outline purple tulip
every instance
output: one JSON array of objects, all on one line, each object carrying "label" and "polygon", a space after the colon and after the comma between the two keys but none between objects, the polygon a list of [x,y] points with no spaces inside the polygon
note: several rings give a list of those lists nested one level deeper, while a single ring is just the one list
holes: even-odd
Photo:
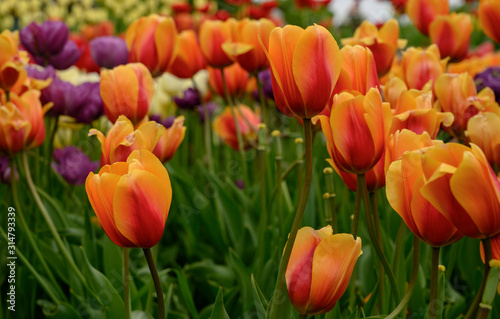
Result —
[{"label": "purple tulip", "polygon": [[213,102],[209,102],[198,106],[197,108],[201,122],[204,123],[205,119],[205,107],[209,108],[208,109],[208,114],[210,119],[216,110],[218,106],[217,103]]},{"label": "purple tulip", "polygon": [[[269,69],[263,71],[258,74],[258,77],[259,81],[262,85],[263,92],[265,97],[269,99],[274,99],[274,97],[272,89],[272,81],[270,71]],[[256,90],[252,92],[252,96],[256,101],[260,102],[260,98],[258,90]]]},{"label": "purple tulip", "polygon": [[97,169],[99,165],[98,161],[91,161],[86,154],[75,146],[68,146],[64,148],[54,150],[53,156],[55,161],[51,164],[55,171],[61,175],[69,184],[76,185],[80,185],[84,183],[89,173]]},{"label": "purple tulip", "polygon": [[154,114],[150,116],[150,120],[151,120],[163,125],[166,128],[170,128],[173,124],[175,120],[176,117],[174,116],[169,116],[162,120],[161,116],[157,114]]},{"label": "purple tulip", "polygon": [[33,66],[27,65],[25,68],[29,77],[41,80],[45,80],[51,78],[51,79],[55,79],[57,75],[56,74],[56,70],[51,66],[50,65],[44,68],[41,68]]},{"label": "purple tulip", "polygon": [[[1,157],[0,155],[0,182],[6,184],[11,184],[11,170],[10,161],[8,157]],[[18,173],[16,168],[14,174],[14,178],[17,180],[18,178]]]},{"label": "purple tulip", "polygon": [[172,98],[179,108],[192,110],[201,103],[201,101],[198,93],[195,89],[191,88],[188,88],[184,93],[182,98],[178,97],[177,97]]},{"label": "purple tulip", "polygon": [[68,114],[76,119],[80,123],[90,123],[101,116],[104,112],[103,103],[100,94],[100,88],[99,83],[86,82],[76,87],[73,87],[73,92],[68,92],[69,96],[68,110]]},{"label": "purple tulip", "polygon": [[128,52],[127,45],[125,40],[118,37],[108,36],[104,36],[102,37],[98,37],[90,41],[89,45],[92,58],[100,67],[111,69],[119,65],[126,64],[128,61]]},{"label": "purple tulip", "polygon": [[58,54],[53,56],[49,58],[48,63],[58,70],[64,70],[70,67],[77,62],[80,57],[82,52],[73,40],[68,40],[65,45],[62,51]]},{"label": "purple tulip", "polygon": [[491,67],[480,73],[475,76],[475,80],[477,91],[479,91],[486,87],[490,87],[495,94],[496,101],[500,104],[500,67]]}]

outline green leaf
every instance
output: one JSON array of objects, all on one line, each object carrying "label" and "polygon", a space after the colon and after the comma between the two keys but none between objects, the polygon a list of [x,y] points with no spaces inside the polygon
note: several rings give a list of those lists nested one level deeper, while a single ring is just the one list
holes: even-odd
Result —
[{"label": "green leaf", "polygon": [[153,319],[153,316],[150,314],[144,311],[142,311],[136,310],[131,313],[131,319]]},{"label": "green leaf", "polygon": [[490,306],[492,306],[495,297],[497,292],[497,289],[499,281],[499,264],[498,264],[496,265],[495,265],[489,270],[485,288],[484,291],[482,301],[481,300],[481,305]]},{"label": "green leaf", "polygon": [[101,240],[102,244],[103,267],[104,273],[109,280],[115,288],[119,291],[123,291],[123,249],[112,242],[107,236],[103,236]]},{"label": "green leaf", "polygon": [[71,305],[65,302],[58,305],[56,305],[49,301],[43,300],[37,300],[37,304],[42,307],[42,311],[45,316],[49,318],[58,319],[63,319],[70,318],[77,319],[82,318],[79,312]]},{"label": "green leaf", "polygon": [[177,276],[178,281],[181,294],[182,297],[187,307],[193,318],[198,319],[199,315],[196,309],[187,280],[183,272],[179,270],[176,269],[174,270]]},{"label": "green leaf", "polygon": [[251,281],[253,294],[258,315],[262,314],[262,318],[265,317],[265,309],[267,309],[268,305],[268,303],[265,297],[255,281],[254,275],[252,273],[251,276]]},{"label": "green leaf", "polygon": [[440,268],[442,267],[440,265],[438,272],[438,291],[437,298],[439,305],[441,309],[438,308],[437,311],[436,317],[437,319],[441,319],[443,317],[444,309],[445,296],[446,284],[446,277],[444,269]]},{"label": "green leaf", "polygon": [[220,287],[215,301],[214,306],[211,317],[209,318],[214,319],[230,319],[230,318],[225,309],[223,300],[223,296],[222,287]]}]

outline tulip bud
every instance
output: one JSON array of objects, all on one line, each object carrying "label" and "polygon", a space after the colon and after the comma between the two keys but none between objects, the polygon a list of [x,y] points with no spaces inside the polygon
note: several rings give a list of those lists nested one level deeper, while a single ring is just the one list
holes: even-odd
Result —
[{"label": "tulip bud", "polygon": [[[255,144],[257,140],[257,127],[261,122],[260,118],[247,106],[243,105],[239,105],[238,107],[235,107],[235,111],[243,141],[244,149],[247,149],[251,147],[252,143]],[[236,150],[238,150],[238,141],[237,137],[236,124],[232,115],[231,109],[230,107],[226,107],[223,112],[216,117],[213,122],[213,129],[215,133],[231,147]]]},{"label": "tulip bud", "polygon": [[431,42],[436,44],[439,48],[442,57],[449,57],[454,61],[459,61],[466,57],[469,48],[470,40],[473,28],[472,21],[470,15],[465,13],[458,13],[452,12],[451,14],[438,16],[430,25],[429,32]]},{"label": "tulip bud", "polygon": [[184,125],[184,116],[180,116],[175,119],[173,124],[168,128],[165,129],[159,139],[152,153],[157,156],[162,163],[167,162],[172,159],[175,153],[182,142],[184,138],[186,129]]},{"label": "tulip bud", "polygon": [[196,73],[205,68],[206,64],[205,59],[202,55],[200,45],[198,41],[196,33],[192,30],[185,30],[180,33],[177,39],[178,43],[177,42],[178,49],[173,62],[168,72],[180,78],[188,79],[193,77]]},{"label": "tulip bud", "polygon": [[234,37],[234,29],[236,25],[236,19],[230,18],[225,21],[215,20],[207,20],[200,26],[199,37],[201,51],[206,60],[208,65],[215,68],[222,68],[231,65],[233,62],[230,57],[226,54],[222,48],[222,45],[227,42],[231,42]]},{"label": "tulip bud", "polygon": [[118,37],[108,36],[100,37],[94,39],[89,43],[91,55],[94,61],[101,67],[111,69],[119,65],[126,64],[128,61],[128,51],[126,41]]},{"label": "tulip bud", "polygon": [[449,11],[449,5],[448,0],[408,0],[405,7],[405,10],[408,16],[418,30],[425,35],[429,35],[429,26],[434,20],[438,15],[446,15]]},{"label": "tulip bud", "polygon": [[478,13],[480,23],[482,28],[486,35],[498,43],[500,43],[500,30],[498,27],[498,22],[500,18],[500,1],[496,0],[481,0],[479,4]]}]

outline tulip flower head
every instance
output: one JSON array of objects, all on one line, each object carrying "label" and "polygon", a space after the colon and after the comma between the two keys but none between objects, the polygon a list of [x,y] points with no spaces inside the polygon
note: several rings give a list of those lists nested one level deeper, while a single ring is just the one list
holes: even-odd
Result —
[{"label": "tulip flower head", "polygon": [[474,80],[478,92],[479,92],[486,87],[488,87],[494,92],[497,103],[500,103],[500,65],[495,67],[491,67],[478,74],[475,75]]},{"label": "tulip flower head", "polygon": [[249,79],[249,73],[242,68],[239,63],[235,63],[221,70],[216,68],[208,67],[209,79],[209,83],[210,85],[217,95],[225,97],[225,89],[223,85],[222,76],[221,72],[224,72],[224,76],[226,83],[228,94],[233,97],[239,97],[245,93]]},{"label": "tulip flower head", "polygon": [[467,135],[472,143],[478,146],[484,153],[490,164],[496,173],[500,172],[500,115],[489,112],[482,112],[469,119],[467,126]]},{"label": "tulip flower head", "polygon": [[162,163],[167,162],[172,159],[175,153],[182,142],[184,138],[186,129],[184,125],[184,117],[179,115],[174,121],[172,125],[164,130],[155,147],[152,153],[159,158]]},{"label": "tulip flower head", "polygon": [[157,244],[162,237],[172,198],[172,191],[168,172],[160,161],[149,150],[136,150],[129,155],[126,161],[103,166],[98,174],[90,173],[87,178],[85,186],[89,200],[107,236],[116,244],[121,247],[132,247],[149,248]]},{"label": "tulip flower head", "polygon": [[500,43],[500,30],[498,27],[498,21],[500,18],[500,1],[496,0],[481,0],[479,4],[478,13],[480,23],[482,28],[486,35],[498,43]]},{"label": "tulip flower head", "polygon": [[0,89],[7,91],[10,91],[16,84],[25,80],[27,76],[23,66],[23,59],[18,49],[18,33],[5,30],[0,35]]},{"label": "tulip flower head", "polygon": [[[243,149],[248,149],[257,142],[257,128],[261,121],[258,115],[253,112],[248,106],[240,105],[235,108],[236,118],[237,118],[244,145]],[[239,150],[238,145],[236,126],[230,107],[226,107],[221,114],[216,117],[213,122],[213,129],[216,135],[218,136],[231,147],[236,150]]]},{"label": "tulip flower head", "polygon": [[168,72],[179,78],[190,79],[198,72],[206,67],[205,59],[202,54],[199,42],[196,33],[192,30],[185,30],[178,35],[177,42],[177,51],[174,60],[169,69]]},{"label": "tulip flower head", "polygon": [[99,167],[99,163],[96,161],[91,161],[85,153],[75,146],[68,146],[61,149],[56,149],[53,154],[54,160],[51,164],[52,168],[65,179],[68,184],[75,185],[83,185],[89,173],[95,170]]},{"label": "tulip flower head", "polygon": [[427,35],[429,34],[429,27],[430,25],[438,15],[446,15],[449,11],[449,5],[448,0],[408,0],[405,7],[405,10],[408,16],[415,26],[422,34]]},{"label": "tulip flower head", "polygon": [[232,42],[235,36],[235,28],[237,23],[234,18],[230,18],[225,21],[215,20],[205,20],[200,27],[199,36],[201,51],[206,60],[208,65],[215,68],[222,68],[231,65],[233,62],[231,58],[226,54],[222,47],[223,43]]},{"label": "tulip flower head", "polygon": [[449,14],[437,16],[434,21],[430,25],[429,30],[431,42],[436,44],[440,51],[442,57],[450,57],[451,60],[456,61],[462,60],[467,54],[469,48],[470,40],[473,28],[472,21],[470,15],[465,13],[457,13],[453,12]]},{"label": "tulip flower head", "polygon": [[431,89],[434,82],[441,74],[445,72],[448,59],[442,59],[438,48],[434,43],[426,49],[411,47],[406,50],[403,54],[401,65],[403,78],[410,89],[423,90],[425,87]]},{"label": "tulip flower head", "polygon": [[105,36],[101,37],[97,37],[89,42],[91,56],[98,66],[106,68],[111,69],[119,65],[125,65],[128,61],[128,51],[126,41],[121,38],[117,37],[109,36]]}]

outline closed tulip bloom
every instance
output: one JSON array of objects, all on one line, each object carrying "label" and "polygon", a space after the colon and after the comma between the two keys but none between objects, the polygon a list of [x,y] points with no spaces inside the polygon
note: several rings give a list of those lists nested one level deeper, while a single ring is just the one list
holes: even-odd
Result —
[{"label": "closed tulip bloom", "polygon": [[305,29],[292,25],[288,25],[283,28],[275,28],[270,35],[268,55],[271,67],[273,91],[276,103],[281,112],[288,116],[298,118],[311,118],[320,113],[326,106],[331,96],[341,70],[342,58],[337,43],[331,34],[323,27],[318,25],[310,26]]},{"label": "closed tulip bloom", "polygon": [[0,153],[8,155],[13,155],[23,150],[26,150],[40,146],[43,142],[45,137],[45,123],[43,117],[48,108],[42,108],[39,98],[41,93],[36,90],[30,90],[19,96],[11,92],[9,103],[0,102]]},{"label": "closed tulip bloom", "polygon": [[244,19],[238,22],[236,29],[236,36],[233,42],[227,42],[222,45],[224,52],[230,57],[240,64],[243,69],[250,73],[260,72],[268,68],[269,65],[268,60],[259,42],[259,38],[266,50],[269,50],[269,37],[272,30],[276,27],[275,23],[270,20],[263,18],[257,20]]},{"label": "closed tulip bloom", "polygon": [[328,150],[333,161],[339,169],[345,172],[356,174],[363,174],[370,170],[381,158],[385,149],[385,142],[388,136],[392,119],[391,109],[388,103],[382,102],[380,94],[377,89],[371,88],[365,96],[361,95],[355,96],[346,92],[336,95],[330,117],[323,115],[317,117],[321,122],[321,126],[327,141]]},{"label": "closed tulip bloom", "polygon": [[422,169],[421,154],[418,150],[413,152],[405,152],[400,159],[393,162],[389,167],[386,177],[386,194],[389,203],[393,208],[401,217],[412,232],[425,243],[433,247],[441,247],[455,242],[462,238],[463,234],[444,216],[427,200],[421,195],[421,189],[424,184],[424,175]]},{"label": "closed tulip bloom", "polygon": [[429,35],[429,27],[430,25],[438,15],[444,15],[448,14],[449,10],[449,5],[448,0],[408,0],[405,7],[405,10],[408,16],[418,30],[425,35]]},{"label": "closed tulip bloom", "polygon": [[479,4],[478,13],[480,23],[482,28],[486,35],[498,43],[500,43],[500,30],[498,27],[498,21],[500,18],[500,1],[496,0],[481,0]]},{"label": "closed tulip bloom", "polygon": [[[244,149],[248,149],[257,142],[257,134],[258,126],[261,122],[259,116],[252,111],[248,106],[243,105],[239,105],[235,110],[243,141]],[[230,107],[226,107],[221,114],[215,117],[213,124],[213,129],[216,135],[222,139],[227,144],[235,150],[239,150],[238,145],[238,141],[236,127],[234,119],[232,115]]]},{"label": "closed tulip bloom", "polygon": [[484,154],[476,145],[471,144],[472,149],[454,142],[428,148],[422,158],[422,165],[425,182],[420,193],[449,220],[453,223],[458,230],[468,237],[482,239],[493,236],[500,232],[500,185],[500,181],[493,171]]},{"label": "closed tulip bloom", "polygon": [[186,79],[191,78],[198,72],[206,67],[205,59],[202,54],[198,39],[196,33],[192,30],[185,30],[178,35],[177,42],[177,51],[173,62],[168,71],[170,73],[177,77]]},{"label": "closed tulip bloom", "polygon": [[469,48],[470,40],[473,28],[472,21],[470,15],[465,13],[457,13],[453,12],[447,15],[438,16],[431,24],[429,30],[431,42],[436,44],[440,51],[442,57],[450,57],[451,60],[455,61],[459,61],[466,57]]},{"label": "closed tulip bloom", "polygon": [[89,200],[107,236],[116,244],[121,247],[131,247],[150,248],[159,242],[163,234],[165,225],[168,215],[172,197],[172,191],[168,172],[160,161],[149,150],[136,150],[128,157],[126,162],[120,162],[102,167],[98,174],[90,173],[86,181],[85,186]]},{"label": "closed tulip bloom", "polygon": [[397,105],[398,105],[398,101],[402,93],[408,90],[408,88],[404,80],[400,78],[395,76],[391,76],[389,80],[382,86],[384,101],[390,103],[391,109],[396,109]]},{"label": "closed tulip bloom", "polygon": [[470,142],[475,144],[480,148],[481,148],[493,169],[497,174],[500,170],[500,115],[489,112],[483,112],[485,113],[480,113],[469,119],[467,126],[467,134],[470,140]]},{"label": "closed tulip bloom", "polygon": [[100,92],[104,105],[105,112],[109,120],[114,123],[120,115],[126,116],[135,124],[139,123],[147,114],[154,92],[154,84],[153,79],[147,68],[143,65],[139,63],[126,64],[128,65],[119,66],[111,70],[105,70],[101,73]]},{"label": "closed tulip bloom", "polygon": [[174,21],[171,17],[164,17],[154,14],[144,17],[142,17],[132,23],[128,28],[126,32],[126,40],[129,51],[129,62],[139,62],[145,65],[155,77],[160,75],[168,70],[173,61],[173,57],[175,56],[177,32]]},{"label": "closed tulip bloom", "polygon": [[399,25],[396,19],[390,19],[379,29],[373,24],[366,20],[362,22],[360,26],[356,29],[352,38],[346,38],[341,41],[343,45],[360,45],[369,48],[373,54],[379,76],[383,75],[388,72],[391,67],[394,57],[398,48],[403,48],[406,44],[407,40],[399,40]]},{"label": "closed tulip bloom", "polygon": [[291,254],[285,275],[289,298],[292,304],[300,314],[313,315],[325,313],[331,310],[346,290],[354,267],[358,258],[362,254],[360,236],[356,240],[351,234],[334,234],[330,225],[319,230],[315,230],[309,227],[299,229]]},{"label": "closed tulip bloom", "polygon": [[7,91],[10,91],[16,84],[25,80],[27,76],[18,50],[18,33],[5,30],[0,35],[0,89]]},{"label": "closed tulip bloom", "polygon": [[340,50],[342,57],[342,67],[339,78],[334,89],[334,93],[339,93],[343,91],[356,91],[364,95],[372,88],[376,88],[380,89],[380,85],[374,58],[372,52],[366,48],[358,45],[354,46],[346,45]]},{"label": "closed tulip bloom", "polygon": [[434,43],[426,49],[410,47],[403,54],[401,66],[404,79],[409,88],[421,90],[427,85],[430,90],[434,82],[441,74],[445,72],[448,59],[441,60],[439,49]]},{"label": "closed tulip bloom", "polygon": [[128,61],[128,52],[127,45],[125,40],[121,38],[112,36],[105,36],[101,37],[97,37],[89,42],[91,56],[98,66],[106,68],[111,69],[119,65],[126,64]]},{"label": "closed tulip bloom", "polygon": [[184,138],[186,129],[184,125],[184,116],[180,116],[175,119],[173,124],[168,128],[165,129],[161,135],[152,153],[159,158],[162,163],[167,162],[172,159],[175,153],[182,142]]},{"label": "closed tulip bloom", "polygon": [[151,151],[153,151],[165,128],[161,125],[153,121],[145,122],[136,129],[130,120],[124,116],[120,116],[106,136],[101,132],[95,129],[91,129],[89,132],[89,136],[96,135],[101,145],[101,166],[127,160],[125,159],[135,150],[145,149]]},{"label": "closed tulip bloom", "polygon": [[224,43],[233,41],[235,35],[236,19],[230,18],[225,21],[215,20],[205,20],[200,27],[199,36],[200,45],[202,53],[206,60],[208,65],[215,68],[222,68],[231,65],[233,62],[231,58],[226,54],[222,47]]},{"label": "closed tulip bloom", "polygon": [[[237,62],[232,65],[224,68],[223,70],[227,88],[229,95],[233,97],[238,97],[245,94],[249,79],[249,75]],[[225,97],[225,91],[222,80],[221,70],[215,68],[209,67],[207,68],[209,75],[209,83],[212,88],[216,94],[222,97]]]}]

